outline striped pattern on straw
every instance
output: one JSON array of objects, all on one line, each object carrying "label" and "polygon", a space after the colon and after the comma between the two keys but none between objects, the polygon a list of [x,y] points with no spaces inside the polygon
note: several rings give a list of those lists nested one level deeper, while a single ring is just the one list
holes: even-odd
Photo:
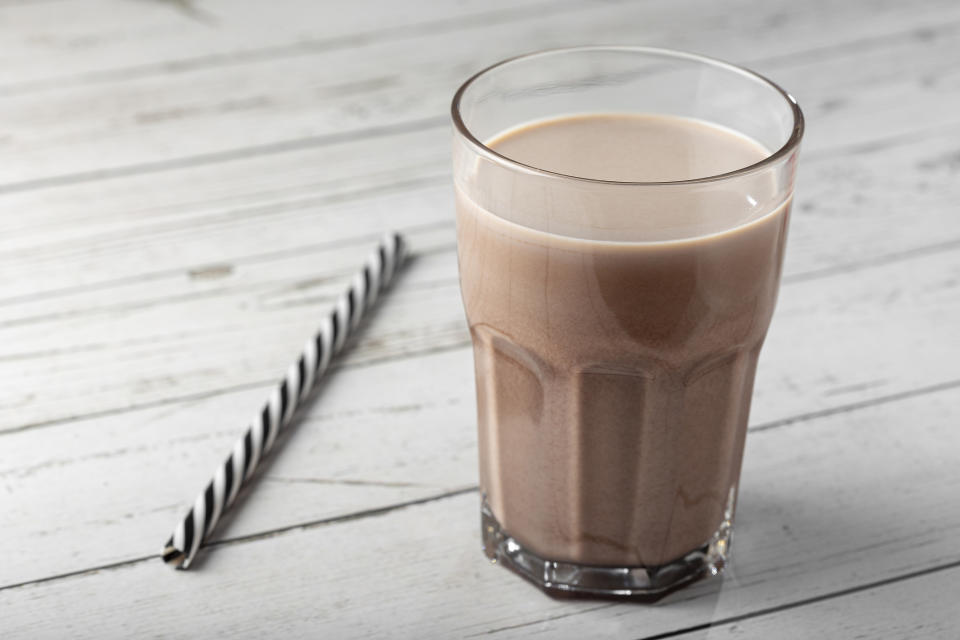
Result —
[{"label": "striped pattern on straw", "polygon": [[405,244],[400,234],[388,233],[381,241],[327,317],[314,337],[308,341],[296,362],[290,366],[283,380],[275,387],[268,400],[243,436],[236,443],[231,453],[217,470],[184,519],[180,521],[162,552],[162,559],[180,569],[188,569],[198,551],[225,512],[234,502],[241,487],[250,480],[260,461],[271,449],[279,433],[290,421],[297,408],[306,398],[328,367],[332,358],[340,351],[365,312],[390,283],[403,261],[405,253]]}]

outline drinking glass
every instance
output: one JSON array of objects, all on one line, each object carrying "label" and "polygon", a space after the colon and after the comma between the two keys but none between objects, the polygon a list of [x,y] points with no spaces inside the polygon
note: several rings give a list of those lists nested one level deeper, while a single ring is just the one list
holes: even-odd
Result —
[{"label": "drinking glass", "polygon": [[[699,55],[640,47],[586,47],[542,52],[510,59],[479,72],[462,85],[453,99],[453,157],[461,292],[474,348],[479,445],[482,538],[485,554],[552,594],[655,598],[698,578],[719,573],[727,561],[756,364],[777,298],[803,120],[795,99],[757,73]],[[761,161],[724,173],[667,182],[624,182],[560,174],[505,157],[489,144],[504,132],[545,120],[592,114],[645,114],[696,119],[757,142],[767,151]]]}]

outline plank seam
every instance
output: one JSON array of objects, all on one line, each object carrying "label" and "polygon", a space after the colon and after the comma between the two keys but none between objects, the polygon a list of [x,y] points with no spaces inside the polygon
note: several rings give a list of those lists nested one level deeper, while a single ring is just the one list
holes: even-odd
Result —
[{"label": "plank seam", "polygon": [[933,566],[899,575],[803,599],[796,601],[724,618],[717,620],[672,631],[638,638],[635,640],[660,640],[677,637],[708,629],[716,628],[753,618],[761,617],[822,602],[847,596],[872,589],[950,570],[960,568],[960,559],[945,564]]},{"label": "plank seam", "polygon": [[[541,18],[547,10],[550,14],[571,13],[595,7],[589,0],[562,3],[548,2],[520,9],[501,9],[494,11],[358,32],[353,34],[302,41],[251,50],[240,50],[228,53],[210,54],[179,60],[148,63],[133,66],[84,72],[74,75],[0,85],[0,97],[17,97],[67,87],[88,86],[94,84],[127,81],[199,70],[233,67],[251,63],[310,56],[335,51],[361,47],[373,42],[380,43],[422,37],[426,36]],[[610,5],[619,4],[633,0],[605,0]]]},{"label": "plank seam", "polygon": [[[474,485],[403,502],[346,514],[308,521],[252,534],[215,540],[203,544],[201,548],[224,546],[249,542],[270,538],[295,530],[307,530],[329,525],[385,515],[391,512],[464,495],[478,491],[478,487]],[[45,577],[0,586],[0,591],[8,590],[70,578],[133,565],[161,558],[161,554],[156,553],[116,562]]]}]

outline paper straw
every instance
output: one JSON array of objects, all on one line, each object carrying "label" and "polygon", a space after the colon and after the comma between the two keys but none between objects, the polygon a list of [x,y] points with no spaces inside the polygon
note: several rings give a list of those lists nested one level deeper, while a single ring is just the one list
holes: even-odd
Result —
[{"label": "paper straw", "polygon": [[339,352],[367,309],[375,302],[380,292],[387,288],[404,259],[404,241],[398,233],[388,233],[372,253],[313,338],[307,342],[299,358],[290,366],[284,379],[275,387],[268,400],[243,436],[236,443],[231,453],[219,467],[186,516],[177,526],[162,552],[162,559],[180,569],[188,569],[203,542],[207,539],[223,514],[233,503],[240,489],[253,475],[259,462],[271,449],[278,434],[290,421],[299,404],[306,398],[328,367],[332,358]]}]

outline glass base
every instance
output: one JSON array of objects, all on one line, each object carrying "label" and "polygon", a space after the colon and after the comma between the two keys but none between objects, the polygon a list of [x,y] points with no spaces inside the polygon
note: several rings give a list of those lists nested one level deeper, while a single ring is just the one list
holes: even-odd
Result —
[{"label": "glass base", "polygon": [[503,530],[484,499],[481,506],[482,541],[484,553],[492,562],[501,564],[533,583],[549,595],[556,597],[588,597],[655,601],[675,590],[705,577],[719,575],[726,563],[732,536],[732,515],[729,509],[720,527],[707,543],[672,562],[658,566],[597,566],[545,559],[525,548]]}]

